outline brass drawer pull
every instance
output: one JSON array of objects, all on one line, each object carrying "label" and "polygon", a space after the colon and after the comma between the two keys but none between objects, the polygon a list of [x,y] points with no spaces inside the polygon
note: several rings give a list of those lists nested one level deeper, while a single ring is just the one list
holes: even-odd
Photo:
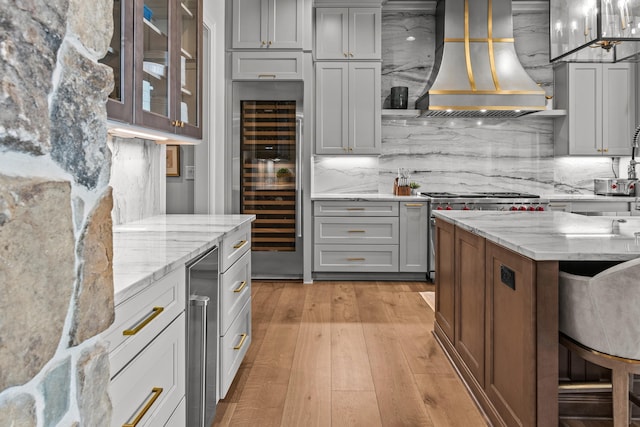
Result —
[{"label": "brass drawer pull", "polygon": [[242,347],[248,335],[249,334],[244,333],[242,334],[241,335],[241,339],[237,346],[233,347],[234,350],[240,350]]},{"label": "brass drawer pull", "polygon": [[367,259],[360,257],[354,257],[350,258],[347,258],[347,261],[364,261]]},{"label": "brass drawer pull", "polygon": [[247,240],[242,240],[233,246],[234,249],[238,249],[245,245],[247,242]]},{"label": "brass drawer pull", "polygon": [[163,388],[158,387],[154,387],[152,390],[152,395],[148,402],[144,406],[142,409],[136,416],[131,423],[126,423],[121,427],[136,427],[140,420],[144,417],[151,407],[155,402],[163,391]]},{"label": "brass drawer pull", "polygon": [[405,206],[408,207],[420,207],[424,206],[424,204],[418,203],[406,203]]},{"label": "brass drawer pull", "polygon": [[258,78],[262,79],[263,78],[271,78],[275,79],[276,77],[276,75],[274,74],[260,74],[259,73]]},{"label": "brass drawer pull", "polygon": [[164,307],[153,307],[151,315],[150,315],[135,327],[131,329],[127,329],[123,331],[123,335],[128,336],[135,335],[159,315],[164,311]]},{"label": "brass drawer pull", "polygon": [[363,230],[348,230],[348,233],[364,233],[367,231]]},{"label": "brass drawer pull", "polygon": [[242,291],[246,286],[247,285],[247,281],[242,281],[242,282],[238,288],[234,289],[233,293],[238,293]]}]

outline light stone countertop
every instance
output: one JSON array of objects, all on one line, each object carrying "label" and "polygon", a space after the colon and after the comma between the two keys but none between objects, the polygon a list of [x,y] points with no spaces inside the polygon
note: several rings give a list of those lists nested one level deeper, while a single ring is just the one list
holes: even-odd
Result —
[{"label": "light stone countertop", "polygon": [[315,193],[311,195],[311,200],[316,201],[330,201],[334,200],[338,201],[342,200],[359,201],[422,201],[422,202],[426,201],[426,197],[412,195],[410,196],[397,196],[391,193],[387,194],[381,193]]},{"label": "light stone countertop", "polygon": [[516,212],[494,211],[434,211],[434,215],[511,250],[537,261],[551,260],[566,261],[592,261],[601,260],[622,261],[640,257],[640,238],[637,244],[633,233],[640,232],[640,217],[621,217],[585,216],[564,212]]},{"label": "light stone countertop", "polygon": [[113,248],[114,302],[117,304],[132,296],[176,268],[182,268],[186,263],[204,253],[219,243],[223,236],[254,220],[255,215],[160,215],[120,225],[113,225]]},{"label": "light stone countertop", "polygon": [[554,193],[552,194],[541,194],[540,197],[547,199],[552,202],[561,201],[586,201],[609,202],[635,202],[638,198],[634,196],[607,196],[591,194],[562,194]]}]

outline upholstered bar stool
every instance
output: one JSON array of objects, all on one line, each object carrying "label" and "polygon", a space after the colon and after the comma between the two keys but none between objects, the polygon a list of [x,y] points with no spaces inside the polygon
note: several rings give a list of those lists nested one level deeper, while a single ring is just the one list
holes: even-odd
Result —
[{"label": "upholstered bar stool", "polygon": [[640,406],[640,398],[630,392],[629,384],[634,374],[640,374],[640,258],[621,263],[605,270],[592,277],[560,272],[559,283],[559,317],[560,343],[582,358],[612,371],[613,409],[614,427],[628,427],[630,418],[630,401]]}]

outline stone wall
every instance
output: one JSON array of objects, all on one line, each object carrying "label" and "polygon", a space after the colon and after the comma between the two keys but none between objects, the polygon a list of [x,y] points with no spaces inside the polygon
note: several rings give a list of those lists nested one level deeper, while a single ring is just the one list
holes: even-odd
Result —
[{"label": "stone wall", "polygon": [[111,155],[107,145],[106,114],[105,103],[113,83],[111,70],[97,62],[106,52],[112,33],[112,0],[85,1],[81,0],[0,0],[0,425],[39,426],[67,425],[96,426],[110,425],[111,405],[108,394],[109,370],[107,346],[97,335],[113,323],[112,230],[112,194],[109,182]]}]

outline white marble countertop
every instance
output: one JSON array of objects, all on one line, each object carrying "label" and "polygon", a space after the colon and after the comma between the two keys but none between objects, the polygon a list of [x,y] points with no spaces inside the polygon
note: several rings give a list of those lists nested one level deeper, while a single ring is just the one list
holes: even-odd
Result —
[{"label": "white marble countertop", "polygon": [[633,196],[607,196],[591,194],[563,194],[553,193],[551,194],[541,194],[539,197],[547,199],[552,202],[563,201],[586,201],[609,202],[633,202],[637,200],[637,197]]},{"label": "white marble countertop", "polygon": [[[376,193],[315,193],[311,195],[311,200],[351,200],[374,201],[409,201],[424,200],[425,198],[421,196],[397,196],[392,194]],[[564,201],[571,202],[582,201],[613,202],[633,202],[639,199],[631,196],[606,196],[591,194],[572,194],[548,193],[546,194],[540,194],[540,198],[546,199],[552,202],[559,202]]]},{"label": "white marble countertop", "polygon": [[563,212],[515,212],[493,211],[434,211],[434,215],[483,237],[491,241],[537,261],[551,260],[566,261],[571,260],[586,261],[605,260],[622,261],[640,257],[640,238],[637,243],[633,233],[640,232],[640,217],[623,217],[585,216]]},{"label": "white marble countertop", "polygon": [[311,200],[315,201],[318,200],[341,200],[364,201],[426,201],[425,197],[413,195],[409,196],[397,196],[391,193],[387,194],[381,193],[315,193],[311,195]]},{"label": "white marble countertop", "polygon": [[129,223],[113,226],[113,246],[114,302],[118,304],[176,268],[182,267],[190,260],[197,257],[216,245],[224,235],[255,219],[255,215],[160,215]]}]

